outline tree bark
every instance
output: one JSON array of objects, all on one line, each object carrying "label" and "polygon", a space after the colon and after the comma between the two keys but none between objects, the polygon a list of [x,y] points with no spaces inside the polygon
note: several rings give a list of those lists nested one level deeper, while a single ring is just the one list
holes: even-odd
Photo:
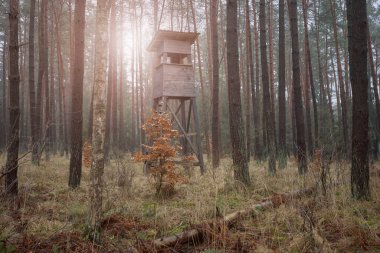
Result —
[{"label": "tree bark", "polygon": [[110,150],[117,146],[118,137],[117,110],[118,105],[117,90],[117,42],[118,38],[116,32],[116,25],[117,27],[116,18],[116,3],[114,0],[111,6],[110,27],[110,57],[109,62],[110,60],[110,66],[109,70],[111,79],[110,78],[111,84],[111,134],[110,139],[111,137],[111,142]]},{"label": "tree bark", "polygon": [[[139,92],[140,90],[140,125],[139,129],[142,129],[142,125],[145,123],[144,116],[144,99],[143,70],[143,57],[142,50],[143,52],[142,45],[142,26],[143,8],[141,8],[141,11],[139,21],[139,26],[138,28],[139,32],[138,37],[139,35],[139,76],[140,80],[139,81],[140,87]],[[145,144],[145,131],[140,130],[140,150],[144,152],[145,150],[143,145]]]},{"label": "tree bark", "polygon": [[[251,124],[252,119],[251,117],[252,113],[251,108],[256,109],[255,103],[254,98],[255,100],[254,71],[253,64],[252,43],[251,34],[250,15],[249,0],[245,0],[245,32],[246,56],[246,71],[247,79],[246,86],[248,91],[245,95],[245,99],[246,107],[245,109],[246,113],[246,118],[247,152],[247,156],[248,162],[250,159],[252,146],[251,141],[251,133],[252,129]],[[251,99],[252,101],[252,108],[251,105]]]},{"label": "tree bark", "polygon": [[274,122],[271,118],[273,115],[271,99],[270,91],[268,64],[267,57],[266,26],[265,21],[266,19],[265,0],[260,0],[260,13],[259,17],[260,29],[260,36],[261,58],[262,77],[263,89],[263,106],[265,115],[266,129],[267,140],[269,156],[268,165],[268,169],[270,174],[274,175],[276,172],[276,154],[275,139]]},{"label": "tree bark", "polygon": [[102,178],[104,170],[104,155],[106,104],[106,84],[107,62],[107,51],[103,49],[108,48],[108,27],[109,7],[106,1],[98,0],[96,10],[96,23],[95,46],[95,59],[94,92],[93,113],[94,117],[93,126],[92,153],[92,158],[90,174],[90,186],[89,190],[90,200],[89,204],[90,208],[88,223],[88,233],[91,239],[96,242],[100,242],[100,236],[102,209],[102,193],[103,183]]},{"label": "tree bark", "polygon": [[[49,83],[50,85],[49,100],[49,104],[50,112],[49,110],[50,123],[49,132],[48,130],[49,138],[49,151],[56,155],[57,148],[56,147],[56,125],[57,127],[55,116],[56,111],[55,102],[55,80],[54,59],[55,48],[54,45],[54,35],[53,18],[51,18],[50,23],[50,30],[49,28],[50,36],[50,58],[49,62],[50,66],[49,65],[50,79]],[[51,17],[53,16],[52,14]]]},{"label": "tree bark", "polygon": [[284,19],[285,13],[285,7],[284,0],[279,0],[279,48],[278,79],[279,84],[278,89],[278,108],[279,112],[278,116],[279,142],[279,168],[285,168],[287,161],[286,136],[286,90],[286,75],[285,70],[286,66],[285,55],[285,17]]},{"label": "tree bark", "polygon": [[227,33],[226,37],[227,41],[228,83],[229,116],[231,141],[232,145],[232,153],[234,172],[234,176],[236,180],[240,181],[246,185],[251,185],[247,160],[244,127],[242,113],[242,109],[240,88],[239,65],[238,42],[238,37],[237,30],[238,26],[237,17],[237,0],[227,0]]},{"label": "tree bark", "polygon": [[377,72],[375,66],[374,60],[373,59],[373,55],[371,41],[371,35],[369,30],[368,28],[367,35],[367,40],[368,54],[370,66],[372,82],[373,86],[373,91],[375,100],[375,104],[377,117],[377,133],[379,133],[380,129],[380,105],[378,87]]},{"label": "tree bark", "polygon": [[252,0],[253,18],[254,41],[254,46],[255,54],[254,54],[256,70],[255,71],[256,76],[255,85],[255,98],[254,100],[257,108],[253,108],[253,116],[255,124],[254,135],[255,142],[254,155],[256,160],[262,160],[262,137],[260,133],[261,132],[262,122],[260,116],[260,80],[259,76],[260,72],[259,57],[259,38],[257,24],[256,5],[256,1]]},{"label": "tree bark", "polygon": [[2,57],[2,78],[1,76],[2,84],[2,92],[1,101],[2,105],[1,110],[2,119],[3,119],[0,123],[1,130],[0,139],[0,148],[2,151],[6,149],[7,143],[7,130],[8,132],[7,125],[7,114],[6,110],[7,106],[6,93],[7,93],[6,84],[6,63],[5,65],[6,59],[6,48],[7,42],[6,44],[7,38],[6,33],[5,33],[3,38]]},{"label": "tree bark", "polygon": [[[114,95],[113,96],[114,77],[113,72],[116,67],[114,63],[114,59],[116,56],[113,47],[114,47],[113,43],[115,40],[114,33],[115,35],[114,25],[115,19],[115,4],[112,0],[110,10],[111,14],[110,23],[109,42],[108,47],[109,45],[108,55],[109,53],[108,60],[108,81],[107,94],[106,117],[105,140],[104,152],[105,162],[108,163],[110,159],[109,156],[111,148],[111,136],[113,116],[112,115],[112,111]],[[131,50],[135,50],[134,48]]]},{"label": "tree bark", "polygon": [[86,1],[84,0],[75,0],[75,12],[74,16],[75,28],[74,26],[75,37],[74,56],[75,54],[74,69],[74,74],[72,90],[72,113],[71,120],[72,118],[71,129],[71,154],[70,161],[69,184],[70,188],[76,188],[80,186],[82,167],[82,148],[83,142],[82,138],[83,120],[83,86],[84,64],[85,17]]},{"label": "tree bark", "polygon": [[369,181],[368,144],[369,144],[368,135],[369,112],[368,105],[368,87],[367,64],[367,33],[362,31],[368,31],[367,24],[367,5],[365,0],[347,0],[348,41],[350,72],[350,77],[352,88],[353,99],[352,120],[352,145],[351,178],[351,188],[352,196],[356,199],[369,199],[370,196]]},{"label": "tree bark", "polygon": [[43,97],[42,93],[43,91],[43,86],[44,76],[47,74],[45,65],[46,63],[44,60],[44,50],[47,50],[45,43],[46,42],[45,37],[46,36],[45,31],[45,14],[44,16],[47,1],[45,0],[40,1],[39,19],[39,23],[38,31],[39,39],[38,37],[39,59],[38,78],[37,87],[36,106],[35,108],[37,117],[35,118],[36,122],[37,134],[37,142],[33,149],[33,153],[35,157],[35,164],[39,165],[40,161],[42,142],[42,137],[41,139],[42,131],[42,125],[43,105],[42,107]]},{"label": "tree bark", "polygon": [[123,43],[124,35],[123,25],[125,21],[124,14],[124,2],[121,2],[121,10],[119,26],[120,30],[119,47],[120,56],[119,54],[120,59],[119,84],[119,128],[119,136],[118,145],[120,149],[120,150],[125,151],[126,149],[125,131],[124,112],[124,88],[126,77],[125,79],[125,75],[124,54],[125,54],[124,49]]},{"label": "tree bark", "polygon": [[[330,129],[333,130],[334,126],[334,114],[332,106],[332,96],[330,86],[330,81],[328,69],[328,58],[329,58],[326,54],[325,68],[326,82],[326,86],[327,100],[328,98],[327,104],[330,116]],[[328,49],[328,40],[326,36],[325,51],[327,55]]]},{"label": "tree bark", "polygon": [[275,108],[275,99],[276,97],[274,89],[274,59],[273,38],[273,0],[269,0],[268,7],[268,15],[267,17],[268,21],[268,25],[269,55],[269,78],[270,96],[271,114],[270,116],[271,124],[273,128],[273,134],[275,149],[275,153],[277,153],[277,142],[276,131]]},{"label": "tree bark", "polygon": [[307,146],[310,156],[312,156],[313,145],[312,124],[311,115],[310,94],[309,72],[309,68],[308,67],[309,63],[307,59],[307,44],[305,39],[304,44],[304,61],[302,65],[303,66],[304,66],[303,70],[305,71],[305,75],[301,77],[301,83],[303,86],[304,102],[305,106],[306,120],[306,132]]},{"label": "tree bark", "polygon": [[211,39],[212,61],[212,164],[213,168],[217,168],[220,163],[220,139],[221,141],[220,130],[219,95],[219,67],[218,34],[217,24],[218,10],[218,0],[211,0],[210,20],[211,34]]},{"label": "tree bark", "polygon": [[44,116],[43,132],[44,148],[47,162],[50,160],[51,140],[50,132],[51,126],[51,121],[50,94],[49,71],[49,43],[48,16],[47,12],[48,6],[48,1],[42,1],[43,9],[43,22],[44,22],[43,26],[44,32],[43,30],[44,36],[43,35],[44,42],[44,46],[42,54],[43,58],[42,59],[44,70],[43,81],[42,86],[43,84],[44,104],[43,108]]},{"label": "tree bark", "polygon": [[302,95],[300,80],[299,50],[298,29],[297,4],[297,0],[288,0],[289,16],[290,22],[290,26],[292,42],[292,54],[293,76],[293,105],[295,109],[295,116],[297,132],[296,145],[297,152],[298,168],[299,174],[303,174],[307,172],[307,157],[305,137],[304,116],[303,110]]},{"label": "tree bark", "polygon": [[29,83],[30,117],[31,136],[32,154],[32,163],[36,164],[38,160],[38,131],[39,131],[37,122],[36,122],[38,110],[37,112],[36,90],[35,83],[35,68],[34,63],[35,59],[34,54],[34,34],[35,14],[35,10],[36,0],[31,0],[30,5],[30,12],[29,35]]},{"label": "tree bark", "polygon": [[10,142],[7,149],[7,156],[5,168],[5,194],[10,197],[18,195],[18,180],[17,176],[18,164],[19,134],[20,111],[19,104],[19,85],[20,81],[19,68],[19,47],[18,43],[19,9],[19,0],[9,0],[9,6],[10,10],[9,15],[9,71],[9,78],[10,101],[9,116],[9,126]]}]

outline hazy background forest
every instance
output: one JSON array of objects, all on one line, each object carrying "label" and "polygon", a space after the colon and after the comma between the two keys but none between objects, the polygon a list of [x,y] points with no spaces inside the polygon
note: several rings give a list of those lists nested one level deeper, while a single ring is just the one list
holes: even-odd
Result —
[{"label": "hazy background forest", "polygon": [[[375,0],[218,0],[12,0],[0,2],[0,73],[0,176],[2,189],[0,211],[0,252],[373,252],[380,251],[380,165],[378,161],[380,150],[380,2]],[[190,84],[195,87],[193,96],[155,97],[155,74],[160,64],[175,64],[191,69]],[[154,43],[166,36],[169,40],[188,41],[191,53],[159,52]],[[185,94],[185,89],[172,89]]]}]

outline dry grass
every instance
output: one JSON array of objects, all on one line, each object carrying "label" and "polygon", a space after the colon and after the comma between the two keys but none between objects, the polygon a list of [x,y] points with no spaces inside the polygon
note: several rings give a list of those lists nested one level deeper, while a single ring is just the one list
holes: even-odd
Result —
[{"label": "dry grass", "polygon": [[[275,194],[295,190],[318,183],[319,173],[314,171],[303,177],[298,176],[294,161],[290,161],[286,169],[278,172],[275,177],[268,175],[264,165],[251,162],[250,167],[253,184],[252,188],[247,188],[234,181],[230,159],[223,159],[222,164],[216,171],[209,170],[205,176],[200,175],[198,168],[194,168],[187,184],[179,186],[175,195],[166,199],[159,199],[155,197],[151,179],[143,175],[142,165],[127,163],[128,170],[134,170],[136,174],[131,187],[119,188],[117,184],[119,177],[116,160],[106,168],[104,194],[105,238],[103,248],[99,250],[80,236],[85,228],[88,204],[89,169],[84,169],[80,189],[70,190],[67,185],[68,171],[68,159],[56,157],[48,162],[44,161],[39,168],[26,162],[19,170],[20,208],[18,212],[11,211],[8,205],[0,205],[0,241],[18,245],[18,251],[33,249],[37,252],[48,252],[47,248],[65,252],[88,252],[94,250],[102,252],[122,252],[128,244],[141,245],[150,240],[158,237],[175,234],[204,221],[241,209]],[[318,252],[324,251],[351,252],[380,252],[380,178],[374,175],[371,180],[372,200],[367,202],[360,202],[352,200],[349,193],[349,167],[345,164],[332,164],[327,197],[319,194],[261,213],[259,217],[245,220],[234,226],[231,230],[220,232],[195,249],[199,252]],[[312,232],[315,231],[322,240],[322,245]],[[179,250],[193,252],[193,248]],[[73,242],[77,247],[71,248]]]}]

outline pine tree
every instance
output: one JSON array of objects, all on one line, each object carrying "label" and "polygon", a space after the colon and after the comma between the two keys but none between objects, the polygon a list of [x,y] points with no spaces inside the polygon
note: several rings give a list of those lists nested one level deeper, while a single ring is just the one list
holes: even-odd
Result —
[{"label": "pine tree", "polygon": [[104,144],[105,140],[106,96],[107,51],[103,49],[108,48],[108,27],[109,7],[106,1],[98,0],[96,10],[96,23],[95,46],[95,54],[96,58],[95,65],[94,88],[93,115],[94,113],[93,122],[92,155],[92,160],[90,174],[90,204],[90,209],[88,223],[88,234],[90,238],[96,242],[100,242],[100,235],[102,211],[102,191],[103,185],[102,178],[104,171]]},{"label": "pine tree", "polygon": [[352,96],[353,100],[352,117],[352,145],[351,178],[351,188],[352,196],[356,199],[367,199],[370,197],[369,178],[368,144],[369,144],[368,129],[369,116],[368,101],[368,89],[367,62],[368,58],[367,41],[367,33],[362,31],[368,31],[367,24],[367,5],[365,0],[347,0],[348,42],[351,86],[352,84]]},{"label": "pine tree", "polygon": [[299,52],[298,27],[297,6],[297,0],[289,0],[288,4],[289,12],[290,26],[292,42],[292,54],[293,76],[293,105],[295,110],[296,132],[296,139],[295,143],[297,152],[298,168],[299,173],[302,174],[306,173],[307,169],[307,158],[305,136],[304,118],[302,98],[302,94],[300,82],[300,75]]},{"label": "pine tree", "polygon": [[219,69],[218,32],[217,26],[218,8],[218,0],[211,0],[210,5],[211,5],[210,12],[211,40],[212,62],[212,163],[214,168],[218,167],[220,163],[220,132],[219,93]]},{"label": "pine tree", "polygon": [[83,86],[84,64],[84,43],[85,21],[86,0],[75,0],[75,12],[74,17],[75,25],[74,29],[75,35],[75,40],[74,53],[75,57],[74,66],[74,74],[72,92],[72,102],[71,145],[70,169],[69,176],[69,186],[73,188],[79,187],[81,179],[82,165],[82,148],[83,142],[82,138],[83,120]]},{"label": "pine tree", "polygon": [[231,141],[232,147],[232,154],[234,170],[234,175],[235,179],[247,185],[251,184],[246,152],[246,146],[244,128],[242,113],[242,107],[240,89],[239,63],[238,42],[237,27],[238,29],[237,14],[237,0],[228,0],[227,5],[227,33],[226,37],[227,41],[228,85],[229,116]]},{"label": "pine tree", "polygon": [[9,125],[10,143],[7,149],[7,156],[5,168],[5,193],[9,196],[14,196],[18,194],[18,180],[17,176],[18,166],[19,132],[20,113],[19,100],[19,85],[20,81],[19,68],[19,46],[18,42],[19,20],[19,0],[9,0],[9,7],[10,8],[9,15],[9,60],[10,58],[9,67],[9,79],[10,101],[9,119],[10,123]]},{"label": "pine tree", "polygon": [[259,17],[260,29],[260,37],[261,59],[262,74],[263,92],[263,100],[264,116],[266,127],[266,132],[268,148],[269,153],[268,168],[270,174],[276,174],[276,154],[274,121],[272,119],[273,113],[272,108],[270,89],[268,64],[267,55],[266,32],[266,25],[265,21],[266,19],[265,4],[265,0],[260,0],[260,13]]}]

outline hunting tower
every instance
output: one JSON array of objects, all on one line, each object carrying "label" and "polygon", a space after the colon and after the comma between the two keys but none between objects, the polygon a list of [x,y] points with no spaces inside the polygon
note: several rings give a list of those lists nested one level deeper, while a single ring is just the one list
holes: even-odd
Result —
[{"label": "hunting tower", "polygon": [[188,32],[179,32],[158,30],[150,44],[147,50],[153,53],[153,88],[154,110],[167,111],[180,132],[182,146],[184,155],[191,154],[190,149],[197,157],[196,165],[200,166],[202,174],[205,171],[199,125],[199,118],[197,113],[194,71],[191,56],[191,48],[199,34]]}]

